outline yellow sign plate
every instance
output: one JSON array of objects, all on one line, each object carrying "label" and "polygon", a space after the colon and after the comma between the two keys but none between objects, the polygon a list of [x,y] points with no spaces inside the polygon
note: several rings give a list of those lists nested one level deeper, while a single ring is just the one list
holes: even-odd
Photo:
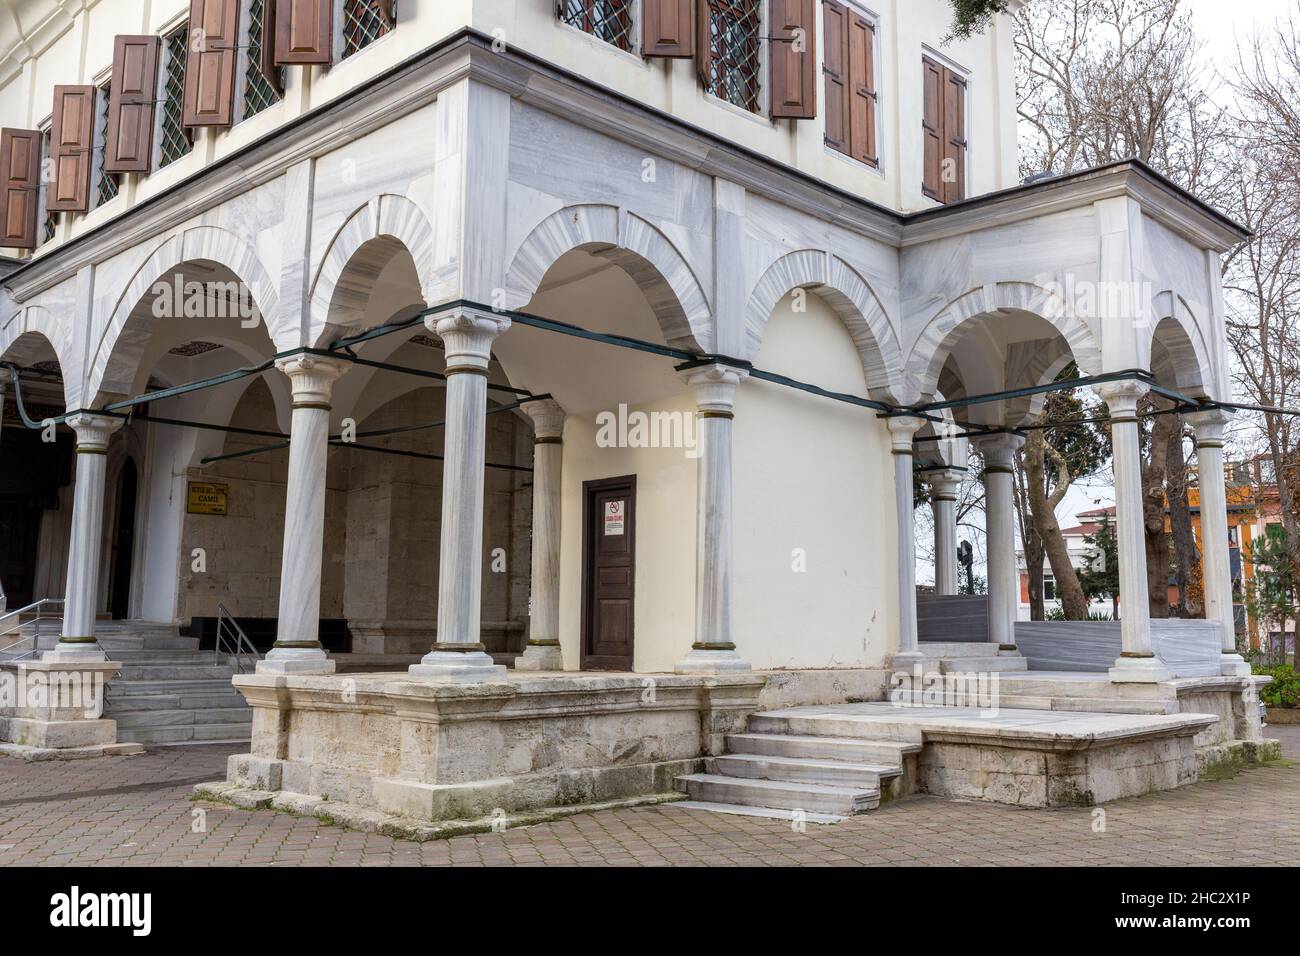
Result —
[{"label": "yellow sign plate", "polygon": [[188,482],[187,512],[193,514],[227,515],[228,485],[223,483],[212,483]]}]

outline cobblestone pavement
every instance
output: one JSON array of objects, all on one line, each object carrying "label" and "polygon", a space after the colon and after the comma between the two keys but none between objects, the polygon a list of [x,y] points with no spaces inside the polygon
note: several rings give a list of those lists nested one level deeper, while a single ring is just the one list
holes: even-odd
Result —
[{"label": "cobblestone pavement", "polygon": [[[0,865],[535,865],[539,864],[676,865],[988,865],[1296,864],[1300,857],[1300,765],[1252,769],[1232,778],[1112,803],[1105,808],[1105,833],[1094,832],[1093,810],[1023,810],[996,805],[916,797],[831,826],[810,825],[800,834],[785,822],[662,807],[611,810],[573,816],[554,823],[421,844],[352,831],[273,811],[251,812],[189,801],[192,784],[223,778],[226,758],[238,745],[162,748],[140,756],[29,764],[0,757]],[[1300,762],[1300,727],[1269,727],[1289,760]],[[195,810],[202,812],[205,832],[194,832]]]}]

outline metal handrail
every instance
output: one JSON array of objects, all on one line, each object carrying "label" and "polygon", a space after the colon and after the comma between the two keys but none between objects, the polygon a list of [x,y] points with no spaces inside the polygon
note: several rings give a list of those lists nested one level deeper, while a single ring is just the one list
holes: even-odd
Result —
[{"label": "metal handrail", "polygon": [[223,652],[235,658],[237,672],[242,673],[254,671],[260,655],[241,627],[222,603],[217,603],[218,612],[214,651],[214,660],[219,661],[228,640],[233,647]]},{"label": "metal handrail", "polygon": [[[44,598],[25,606],[0,615],[0,640],[21,630],[24,625],[34,623],[33,633],[26,637],[21,637],[0,647],[0,653],[5,661],[23,660],[35,655],[39,650],[39,640],[42,635],[43,622],[60,619],[65,602],[61,599]],[[30,649],[21,653],[15,653],[15,649],[29,642],[33,645]],[[35,612],[34,622],[22,620],[22,615]],[[58,615],[46,613],[46,609],[57,607],[61,611]],[[13,618],[13,623],[6,627],[3,623]]]}]

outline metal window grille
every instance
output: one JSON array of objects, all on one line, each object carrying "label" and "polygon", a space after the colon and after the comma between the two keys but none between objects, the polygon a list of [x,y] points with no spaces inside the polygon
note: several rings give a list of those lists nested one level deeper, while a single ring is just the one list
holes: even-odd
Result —
[{"label": "metal window grille", "polygon": [[96,138],[96,167],[99,171],[95,199],[96,207],[114,198],[118,194],[119,184],[117,175],[103,170],[107,141],[107,132],[111,86],[105,83],[100,89],[98,95],[98,113],[97,118],[98,134]]},{"label": "metal window grille", "polygon": [[243,104],[243,118],[251,117],[280,100],[280,95],[262,70],[261,63],[264,40],[265,0],[250,0],[248,8],[247,63]]},{"label": "metal window grille", "polygon": [[633,0],[557,0],[557,14],[561,21],[596,37],[622,50],[632,51],[634,47],[634,23]]},{"label": "metal window grille", "polygon": [[761,0],[705,0],[709,5],[711,55],[706,86],[708,92],[732,104],[752,112],[759,112],[761,88]]},{"label": "metal window grille", "polygon": [[57,221],[56,214],[45,210],[46,195],[52,170],[51,149],[51,129],[44,129],[42,133],[42,147],[41,186],[38,195],[39,208],[44,211],[40,241],[42,244],[51,240],[55,237]]},{"label": "metal window grille", "polygon": [[344,0],[342,18],[342,33],[343,47],[341,57],[345,58],[359,51],[392,30],[393,25],[384,15],[377,0]]},{"label": "metal window grille", "polygon": [[165,73],[161,101],[160,145],[159,150],[159,169],[191,152],[192,144],[189,135],[182,122],[183,112],[184,80],[188,49],[188,24],[172,32],[164,38]]}]

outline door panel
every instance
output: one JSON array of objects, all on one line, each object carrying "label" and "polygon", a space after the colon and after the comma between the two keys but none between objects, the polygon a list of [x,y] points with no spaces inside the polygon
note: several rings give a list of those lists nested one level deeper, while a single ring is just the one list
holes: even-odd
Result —
[{"label": "door panel", "polygon": [[582,663],[583,669],[631,669],[633,662],[635,570],[635,476],[628,476],[584,483],[584,521]]}]

